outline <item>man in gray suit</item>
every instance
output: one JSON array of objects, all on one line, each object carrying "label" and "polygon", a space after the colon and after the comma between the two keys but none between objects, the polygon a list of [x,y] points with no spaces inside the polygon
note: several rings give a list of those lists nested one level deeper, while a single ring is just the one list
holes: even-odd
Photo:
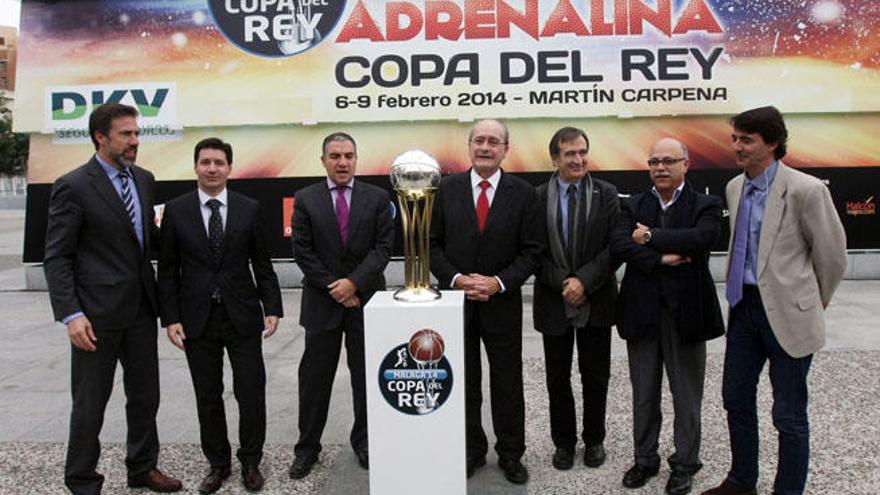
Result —
[{"label": "man in gray suit", "polygon": [[117,360],[122,364],[128,429],[126,465],[129,487],[146,487],[157,492],[172,492],[182,489],[181,481],[165,476],[156,468],[159,446],[156,425],[159,396],[156,317],[158,310],[155,276],[148,254],[155,243],[156,229],[153,210],[154,178],[151,173],[135,165],[138,145],[137,109],[129,106],[109,102],[95,109],[89,118],[89,132],[97,152],[88,163],[59,178],[54,185],[49,206],[44,266],[55,318],[66,325],[71,343],[72,408],[67,456],[65,466],[65,484],[74,494],[100,494],[104,479],[96,470],[100,452],[99,436],[107,403],[112,391]]},{"label": "man in gray suit", "polygon": [[727,294],[730,310],[722,392],[724,406],[727,411],[732,456],[731,469],[722,484],[704,493],[711,495],[754,494],[758,476],[758,424],[756,402],[756,388],[764,363],[769,361],[774,404],[772,410],[773,422],[779,434],[779,454],[773,492],[780,494],[801,494],[804,490],[809,464],[809,438],[807,377],[813,354],[825,345],[824,312],[847,267],[845,233],[827,187],[815,178],[787,166],[781,160],[786,154],[787,131],[782,115],[775,107],[763,107],[744,112],[731,119],[733,147],[737,163],[745,172],[729,182],[726,189],[727,203],[730,209],[731,245],[728,261]]},{"label": "man in gray suit", "polygon": [[614,322],[617,285],[615,270],[619,264],[614,261],[609,249],[610,238],[617,225],[620,210],[617,190],[613,185],[593,177],[587,172],[588,137],[583,130],[564,126],[551,137],[549,148],[550,156],[557,171],[537,191],[543,225],[541,232],[545,246],[535,281],[533,315],[535,328],[542,333],[550,411],[551,436],[556,449],[551,463],[556,469],[567,470],[573,466],[577,434],[575,407],[571,384],[571,365],[575,341],[577,346],[584,412],[583,416],[584,464],[590,467],[601,467],[606,457],[604,446],[607,393],[610,373],[611,326]]},{"label": "man in gray suit", "polygon": [[393,231],[389,193],[356,178],[357,150],[354,138],[338,131],[324,138],[321,160],[328,175],[324,180],[297,191],[292,221],[294,258],[304,275],[300,323],[305,329],[305,346],[299,369],[299,439],[294,448],[295,458],[288,475],[295,480],[307,476],[318,459],[321,436],[326,423],[331,391],[344,336],[351,382],[355,419],[349,439],[362,468],[369,468],[364,361],[363,308],[376,291],[385,289],[384,269],[388,262],[393,241]]}]

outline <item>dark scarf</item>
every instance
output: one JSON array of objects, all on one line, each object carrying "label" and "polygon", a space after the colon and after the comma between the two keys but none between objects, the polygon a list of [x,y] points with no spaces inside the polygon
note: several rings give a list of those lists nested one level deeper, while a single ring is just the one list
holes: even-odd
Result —
[{"label": "dark scarf", "polygon": [[[551,255],[555,271],[555,278],[562,280],[574,272],[576,268],[580,266],[578,241],[579,241],[578,231],[581,223],[580,219],[589,219],[593,192],[593,183],[589,172],[581,179],[579,190],[579,196],[574,213],[569,211],[569,215],[575,215],[574,231],[568,233],[571,238],[571,262],[566,253],[559,230],[557,213],[559,202],[558,172],[554,172],[548,184],[547,195],[547,230]],[[590,314],[590,301],[577,308],[565,302],[565,314],[573,326],[582,327],[586,325]]]}]

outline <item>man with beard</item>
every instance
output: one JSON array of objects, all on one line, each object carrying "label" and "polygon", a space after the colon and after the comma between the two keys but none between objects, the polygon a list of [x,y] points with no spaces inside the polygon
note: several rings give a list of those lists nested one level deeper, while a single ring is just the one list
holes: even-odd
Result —
[{"label": "man with beard", "polygon": [[75,494],[100,494],[104,479],[96,470],[100,452],[99,436],[107,403],[112,391],[117,360],[122,365],[128,430],[126,464],[129,487],[145,487],[158,492],[173,492],[182,489],[181,481],[165,476],[156,468],[159,449],[156,420],[159,403],[159,383],[156,318],[158,310],[155,276],[149,254],[156,241],[153,205],[155,180],[151,173],[135,165],[138,145],[137,109],[126,105],[109,103],[97,107],[89,117],[89,132],[97,152],[89,162],[58,179],[54,185],[49,206],[44,263],[44,268],[55,318],[66,325],[71,343],[72,403],[69,440],[65,468],[65,485]]}]

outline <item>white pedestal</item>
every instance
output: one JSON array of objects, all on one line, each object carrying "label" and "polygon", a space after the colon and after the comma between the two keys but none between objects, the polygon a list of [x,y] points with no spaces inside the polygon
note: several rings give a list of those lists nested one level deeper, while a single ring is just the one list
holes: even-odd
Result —
[{"label": "white pedestal", "polygon": [[[375,495],[403,494],[438,495],[466,494],[466,468],[464,378],[463,293],[459,291],[444,291],[440,300],[426,303],[402,303],[393,299],[393,291],[376,292],[365,309],[365,355],[370,465],[370,494]],[[426,328],[430,331],[420,333],[411,346],[412,337]],[[442,341],[442,357],[440,351],[438,335]]]}]

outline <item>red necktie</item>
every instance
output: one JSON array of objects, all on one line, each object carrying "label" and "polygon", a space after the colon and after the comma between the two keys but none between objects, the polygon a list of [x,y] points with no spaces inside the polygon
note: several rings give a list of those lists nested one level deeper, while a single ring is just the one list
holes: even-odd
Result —
[{"label": "red necktie", "polygon": [[476,214],[480,233],[483,232],[485,224],[489,211],[489,203],[487,194],[487,190],[490,186],[490,183],[486,180],[482,180],[479,185],[482,189],[476,204]]}]

